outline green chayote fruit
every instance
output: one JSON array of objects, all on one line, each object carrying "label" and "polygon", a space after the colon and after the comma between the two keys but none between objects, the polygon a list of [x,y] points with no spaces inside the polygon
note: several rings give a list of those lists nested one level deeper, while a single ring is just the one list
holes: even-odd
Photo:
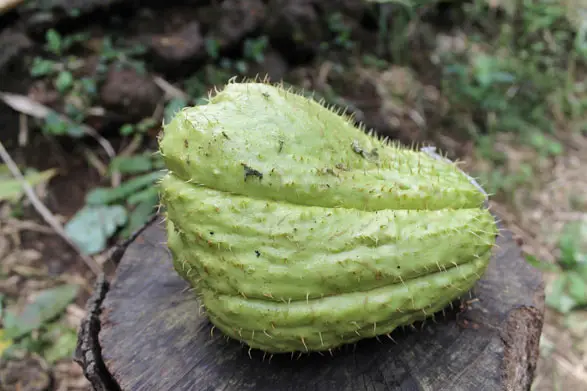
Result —
[{"label": "green chayote fruit", "polygon": [[164,128],[158,144],[169,173],[160,181],[161,201],[165,207],[168,242],[176,272],[193,286],[211,322],[227,335],[266,352],[324,351],[365,338],[390,333],[393,329],[433,315],[474,286],[487,267],[498,230],[494,219],[484,206],[486,195],[453,163],[430,153],[402,148],[363,131],[346,117],[304,96],[263,82],[231,82],[211,97],[206,105],[184,108]]}]

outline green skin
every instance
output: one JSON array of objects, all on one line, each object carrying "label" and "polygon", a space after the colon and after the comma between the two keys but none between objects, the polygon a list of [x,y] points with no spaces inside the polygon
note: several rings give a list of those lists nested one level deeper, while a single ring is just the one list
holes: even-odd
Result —
[{"label": "green skin", "polygon": [[206,105],[182,109],[165,128],[159,146],[169,172],[160,182],[161,202],[166,207],[168,242],[176,271],[194,287],[211,322],[227,335],[268,353],[324,351],[365,338],[386,334],[399,327],[433,315],[472,287],[487,267],[498,231],[494,219],[483,206],[485,197],[455,165],[420,152],[395,146],[364,132],[344,117],[303,96],[263,83],[230,83]]}]

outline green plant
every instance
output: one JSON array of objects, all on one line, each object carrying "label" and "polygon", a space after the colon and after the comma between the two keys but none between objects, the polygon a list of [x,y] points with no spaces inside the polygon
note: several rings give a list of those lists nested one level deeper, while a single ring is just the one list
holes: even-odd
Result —
[{"label": "green plant", "polygon": [[95,254],[101,252],[107,247],[108,241],[112,236],[118,233],[120,237],[126,238],[139,228],[155,213],[159,201],[158,192],[155,186],[156,181],[164,175],[163,163],[160,157],[148,152],[142,154],[126,157],[117,157],[110,163],[109,174],[116,172],[130,176],[117,187],[100,187],[92,189],[86,196],[84,207],[77,212],[68,222],[65,227],[66,233],[80,248],[85,254]]},{"label": "green plant", "polygon": [[535,170],[528,164],[521,164],[518,170],[514,172],[508,172],[502,167],[492,167],[492,169],[486,172],[480,172],[477,176],[480,182],[489,194],[503,193],[507,196],[513,193],[522,186],[530,184],[535,176]]},{"label": "green plant", "polygon": [[509,132],[518,133],[522,139],[546,154],[560,153],[560,146],[554,141],[544,144],[543,139],[546,133],[553,133],[553,123],[549,120],[547,103],[544,99],[552,90],[552,81],[542,82],[537,69],[514,57],[501,57],[483,54],[478,54],[473,59],[471,64],[455,63],[444,68],[443,90],[450,98],[453,110],[470,113],[474,117],[478,118],[477,124],[468,129],[474,140],[485,134],[495,134],[499,132]]},{"label": "green plant", "polygon": [[483,43],[475,39],[475,33],[471,34],[470,47],[463,56],[447,52],[442,57],[444,75],[443,90],[450,101],[454,113],[471,116],[466,129],[475,140],[481,135],[508,132],[519,134],[521,143],[532,145],[542,156],[558,155],[563,152],[563,146],[553,138],[554,131],[553,110],[559,107],[566,113],[576,116],[580,110],[573,90],[575,86],[571,70],[584,61],[580,52],[581,41],[567,20],[565,11],[560,2],[540,1],[522,1],[504,19],[491,18],[491,23],[487,23],[487,4],[476,2],[462,7],[469,19],[482,24],[481,34],[490,29],[495,37],[488,41],[486,36]]},{"label": "green plant", "polygon": [[[76,137],[84,135],[82,124],[85,120],[89,109],[97,100],[97,85],[103,78],[107,69],[111,66],[121,67],[128,66],[141,73],[146,71],[144,62],[136,57],[145,53],[146,48],[140,45],[133,45],[129,47],[120,42],[115,45],[113,39],[108,36],[103,38],[95,75],[81,76],[79,71],[84,67],[84,60],[70,52],[76,45],[89,37],[86,32],[64,36],[60,35],[57,31],[50,29],[46,35],[45,49],[52,58],[34,57],[31,64],[30,75],[36,78],[42,78],[51,80],[53,86],[62,96],[64,103],[64,115],[72,121],[67,121],[56,113],[52,113],[44,119],[43,132],[54,135],[65,135]],[[137,124],[125,125],[120,132],[124,134],[132,133],[136,130],[143,131],[150,119],[146,119]]]},{"label": "green plant", "polygon": [[46,42],[44,46],[46,50],[53,54],[57,56],[61,56],[65,54],[70,50],[76,45],[89,39],[90,34],[86,32],[82,32],[66,36],[62,36],[59,32],[52,28],[48,29],[45,35]]},{"label": "green plant", "polygon": [[244,58],[255,62],[260,63],[264,61],[264,53],[268,46],[269,41],[267,36],[262,36],[252,39],[245,39],[243,50]]},{"label": "green plant", "polygon": [[157,125],[155,120],[149,117],[143,119],[137,123],[128,123],[121,126],[119,130],[121,135],[125,136],[129,136],[135,134],[142,135],[150,129]]},{"label": "green plant", "polygon": [[[95,254],[105,249],[110,238],[117,234],[123,237],[127,237],[142,225],[153,214],[158,203],[158,196],[153,184],[161,175],[158,169],[163,168],[156,156],[136,155],[127,157],[117,157],[111,162],[108,174],[117,173],[128,176],[124,182],[115,188],[96,188],[88,193],[85,204],[66,225],[65,230],[69,237],[87,254]],[[63,116],[53,111],[44,120],[43,131],[53,135],[66,135],[72,137],[79,137],[85,134],[83,126],[89,108],[97,102],[97,85],[104,77],[107,70],[111,67],[130,67],[139,72],[146,72],[145,66],[140,57],[147,50],[141,45],[128,45],[107,35],[102,39],[96,73],[90,76],[81,77],[77,71],[83,66],[84,60],[70,53],[74,45],[87,38],[86,34],[76,34],[65,37],[50,29],[46,37],[46,49],[54,58],[34,57],[30,72],[34,77],[50,79],[56,90],[63,95]],[[145,133],[157,125],[156,120],[152,118],[146,118],[136,123],[127,123],[120,127],[121,136],[133,136],[136,141],[141,141]],[[166,118],[179,106],[187,104],[187,102],[172,100],[165,109]]]},{"label": "green plant", "polygon": [[[355,43],[351,40],[352,29],[350,25],[346,23],[343,15],[339,12],[335,12],[327,17],[327,23],[330,30],[334,35],[333,44],[337,47],[344,49],[349,50],[355,47]],[[325,49],[329,49],[329,42],[324,42],[322,46],[324,50]]]},{"label": "green plant", "polygon": [[233,75],[229,66],[221,67],[211,64],[207,64],[189,77],[183,82],[186,93],[193,99],[199,100],[200,102],[207,97],[207,92],[211,86],[218,85],[222,85],[228,81]]},{"label": "green plant", "polygon": [[[77,285],[68,284],[40,291],[33,300],[20,310],[10,307],[1,311],[3,327],[0,331],[0,350],[2,358],[10,357],[19,352],[34,352],[40,354],[50,363],[72,355],[77,342],[77,331],[67,326],[62,322],[64,311],[69,303],[75,299],[79,290]],[[0,302],[0,310],[4,304]]]},{"label": "green plant", "polygon": [[127,45],[122,41],[115,43],[112,37],[108,36],[103,38],[98,67],[97,68],[99,72],[105,72],[112,63],[118,68],[129,67],[142,74],[146,73],[146,66],[144,62],[140,57],[146,53],[147,49],[145,46],[137,44]]},{"label": "green plant", "polygon": [[397,327],[430,317],[471,288],[487,267],[497,232],[495,220],[483,206],[487,196],[451,162],[389,143],[361,130],[341,115],[300,94],[263,83],[230,83],[204,105],[182,109],[165,127],[159,142],[161,155],[168,172],[159,183],[161,202],[166,210],[168,241],[176,271],[194,287],[212,323],[227,335],[267,352],[324,351],[364,338],[388,333]]},{"label": "green plant", "polygon": [[580,308],[587,308],[587,221],[579,221],[567,224],[559,242],[560,256],[555,264],[544,263],[531,256],[528,257],[528,261],[534,266],[543,270],[556,273],[557,277],[548,288],[546,298],[546,304],[550,307],[564,314],[568,313],[572,310]]},{"label": "green plant", "polygon": [[[21,200],[24,194],[24,190],[23,187],[18,179],[14,178],[7,166],[4,164],[0,164],[0,202],[5,201],[16,203]],[[57,174],[57,170],[53,169],[50,169],[40,172],[33,169],[27,169],[24,173],[24,178],[27,183],[32,186],[48,182],[50,180]]]},{"label": "green plant", "polygon": [[207,54],[213,59],[218,59],[220,54],[220,45],[217,39],[207,37],[205,40],[205,46]]}]

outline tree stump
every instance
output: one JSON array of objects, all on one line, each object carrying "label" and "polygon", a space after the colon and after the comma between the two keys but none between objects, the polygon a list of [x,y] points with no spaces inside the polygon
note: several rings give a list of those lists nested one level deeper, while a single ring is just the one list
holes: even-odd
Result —
[{"label": "tree stump", "polygon": [[331,354],[278,355],[270,356],[226,338],[199,312],[199,304],[187,284],[173,270],[163,222],[157,217],[114,253],[113,259],[119,263],[112,283],[100,277],[93,296],[88,303],[88,314],[82,325],[75,358],[96,390],[145,391],[222,390],[226,391],[337,390],[427,390],[466,391],[529,390],[534,376],[544,312],[544,287],[540,273],[525,262],[511,233],[505,230],[498,240],[498,248],[487,271],[471,293],[432,320],[394,331],[390,338],[380,337],[345,346]]}]

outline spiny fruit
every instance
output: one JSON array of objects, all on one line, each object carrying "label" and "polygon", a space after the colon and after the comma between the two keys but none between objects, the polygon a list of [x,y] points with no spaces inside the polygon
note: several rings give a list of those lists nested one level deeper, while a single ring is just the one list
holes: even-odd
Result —
[{"label": "spiny fruit", "polygon": [[158,143],[168,171],[160,182],[161,202],[165,206],[167,234],[175,270],[192,285],[212,323],[226,335],[269,353],[324,351],[365,338],[389,333],[397,327],[410,324],[438,312],[473,286],[487,267],[497,232],[495,221],[483,204],[487,196],[456,165],[425,152],[399,147],[362,130],[347,117],[313,100],[275,85],[253,81],[240,83],[231,81],[204,105],[182,109],[165,127]]}]

